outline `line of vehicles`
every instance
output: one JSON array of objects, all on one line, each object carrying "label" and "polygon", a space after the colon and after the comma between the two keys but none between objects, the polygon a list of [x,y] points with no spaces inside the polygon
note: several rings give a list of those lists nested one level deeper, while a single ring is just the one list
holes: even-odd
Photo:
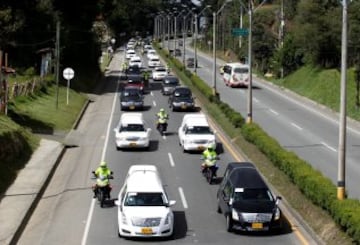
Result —
[{"label": "line of vehicles", "polygon": [[[129,169],[125,180],[122,186],[115,204],[118,210],[118,237],[171,237],[174,233],[174,215],[171,207],[177,202],[169,199],[162,183],[158,169],[153,165],[132,165]],[[236,162],[227,164],[224,176],[222,178],[217,194],[218,206],[217,211],[225,216],[226,224],[226,230],[230,232],[234,230],[249,231],[270,231],[282,228],[282,218],[281,211],[278,205],[281,197],[275,197],[255,167],[252,163]],[[181,85],[177,77],[166,72],[163,76],[157,74],[159,68],[164,68],[158,63],[152,63],[154,59],[159,58],[148,43],[142,50],[147,53],[148,65],[152,69],[152,76],[153,82],[162,82],[161,93],[165,96],[169,96],[168,100],[169,106],[173,111],[191,111],[191,113],[185,113],[177,133],[180,146],[184,152],[193,151],[202,152],[209,147],[217,144],[216,139],[216,132],[210,126],[205,114],[197,111],[192,93],[188,87]],[[116,150],[141,148],[148,149],[151,143],[150,139],[151,129],[145,121],[141,111],[144,105],[143,100],[146,88],[140,65],[133,65],[126,68],[125,82],[120,93],[120,102],[121,110],[129,110],[121,113],[119,122],[114,129],[115,137]],[[135,71],[136,76],[142,77],[143,89],[132,85]],[[126,48],[135,50],[136,46],[129,42]],[[132,60],[128,55],[127,49],[125,58]]]}]

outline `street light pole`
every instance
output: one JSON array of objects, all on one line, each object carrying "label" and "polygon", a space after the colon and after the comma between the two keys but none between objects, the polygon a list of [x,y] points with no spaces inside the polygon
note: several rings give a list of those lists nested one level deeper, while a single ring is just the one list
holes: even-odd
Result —
[{"label": "street light pole", "polygon": [[167,35],[168,47],[168,51],[170,55],[170,16],[168,13],[167,18],[167,22],[168,30],[167,28],[168,33]]},{"label": "street light pole", "polygon": [[216,82],[216,12],[213,12],[213,95],[215,96],[217,95]]},{"label": "street light pole", "polygon": [[194,73],[198,72],[197,71],[197,44],[198,28],[198,16],[199,15],[195,14],[195,31],[194,48]]},{"label": "street light pole", "polygon": [[249,27],[248,44],[248,54],[249,74],[249,78],[248,93],[247,114],[247,118],[246,122],[249,124],[252,123],[252,18],[253,10],[252,1],[250,0],[248,2],[249,23]]},{"label": "street light pole", "polygon": [[342,0],[343,9],[342,14],[342,30],[341,53],[341,81],[340,104],[339,133],[339,137],[338,152],[339,150],[338,159],[338,170],[337,193],[337,198],[342,201],[345,197],[345,172],[346,150],[346,92],[347,78],[346,74],[347,70],[347,14],[348,0]]}]

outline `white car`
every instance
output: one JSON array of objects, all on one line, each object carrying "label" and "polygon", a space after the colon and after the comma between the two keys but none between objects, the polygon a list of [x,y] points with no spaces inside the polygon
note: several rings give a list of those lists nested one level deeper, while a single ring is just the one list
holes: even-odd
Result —
[{"label": "white car", "polygon": [[142,62],[140,57],[138,56],[134,56],[130,58],[129,62],[129,66],[138,66],[140,69],[142,66]]},{"label": "white car", "polygon": [[131,49],[130,49],[126,51],[126,59],[128,59],[128,60],[132,57],[136,56],[136,54],[135,50]]},{"label": "white car", "polygon": [[135,49],[135,45],[136,45],[135,41],[130,41],[127,43],[127,47],[125,48],[130,49]]},{"label": "white car", "polygon": [[168,74],[168,72],[166,68],[164,67],[155,67],[152,72],[152,79],[155,81],[160,81],[164,79]]},{"label": "white car", "polygon": [[182,147],[184,152],[187,151],[201,151],[205,150],[208,146],[212,145],[216,145],[215,133],[210,127],[205,115],[201,113],[190,113],[184,115],[181,125],[178,130],[179,142]]},{"label": "white car", "polygon": [[116,148],[118,149],[131,148],[149,148],[150,144],[150,137],[151,129],[146,127],[145,121],[144,121],[142,113],[133,113],[122,113],[120,120],[116,128],[114,127]]},{"label": "white car", "polygon": [[151,68],[159,66],[161,66],[161,64],[160,59],[158,55],[155,55],[151,56],[148,60],[148,67]]},{"label": "white car", "polygon": [[152,165],[132,165],[129,169],[126,179],[119,193],[118,198],[115,203],[118,207],[118,233],[119,237],[144,237],[148,238],[153,237],[168,237],[173,234],[174,226],[174,215],[170,207],[177,203],[173,199],[169,201],[156,166]]},{"label": "white car", "polygon": [[153,49],[148,49],[147,52],[147,58],[149,59],[152,57],[150,56],[157,55],[156,51]]}]

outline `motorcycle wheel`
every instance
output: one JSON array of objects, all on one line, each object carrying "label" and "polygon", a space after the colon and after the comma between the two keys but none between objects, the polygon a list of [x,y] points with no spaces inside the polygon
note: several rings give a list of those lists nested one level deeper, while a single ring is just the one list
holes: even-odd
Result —
[{"label": "motorcycle wheel", "polygon": [[98,196],[100,203],[100,207],[103,208],[105,200],[105,196],[103,191],[100,191],[98,195],[100,196]]},{"label": "motorcycle wheel", "polygon": [[209,167],[206,172],[208,173],[206,175],[207,181],[211,186],[212,182],[213,172],[212,171]]}]

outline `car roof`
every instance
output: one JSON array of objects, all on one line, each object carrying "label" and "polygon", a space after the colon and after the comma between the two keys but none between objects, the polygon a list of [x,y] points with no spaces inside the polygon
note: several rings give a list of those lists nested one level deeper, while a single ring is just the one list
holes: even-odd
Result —
[{"label": "car roof", "polygon": [[135,124],[143,124],[143,117],[142,113],[133,113],[129,112],[131,113],[123,113],[121,116],[120,120],[122,125]]},{"label": "car roof", "polygon": [[258,171],[255,166],[255,165],[249,162],[232,162],[227,165],[226,171],[230,171],[228,177],[234,186],[234,188],[252,188],[256,189],[259,188],[263,188],[268,189],[268,187]]},{"label": "car roof", "polygon": [[183,117],[183,122],[187,124],[185,125],[192,126],[209,126],[208,122],[205,115],[201,113],[188,113],[190,114],[185,114]]},{"label": "car roof", "polygon": [[227,63],[226,66],[229,66],[235,68],[233,67],[238,67],[242,68],[249,67],[249,65],[237,62],[232,62],[234,63]]},{"label": "car roof", "polygon": [[152,165],[134,165],[129,168],[128,174],[126,179],[127,189],[128,192],[163,192],[163,186],[158,172],[156,166]]}]

